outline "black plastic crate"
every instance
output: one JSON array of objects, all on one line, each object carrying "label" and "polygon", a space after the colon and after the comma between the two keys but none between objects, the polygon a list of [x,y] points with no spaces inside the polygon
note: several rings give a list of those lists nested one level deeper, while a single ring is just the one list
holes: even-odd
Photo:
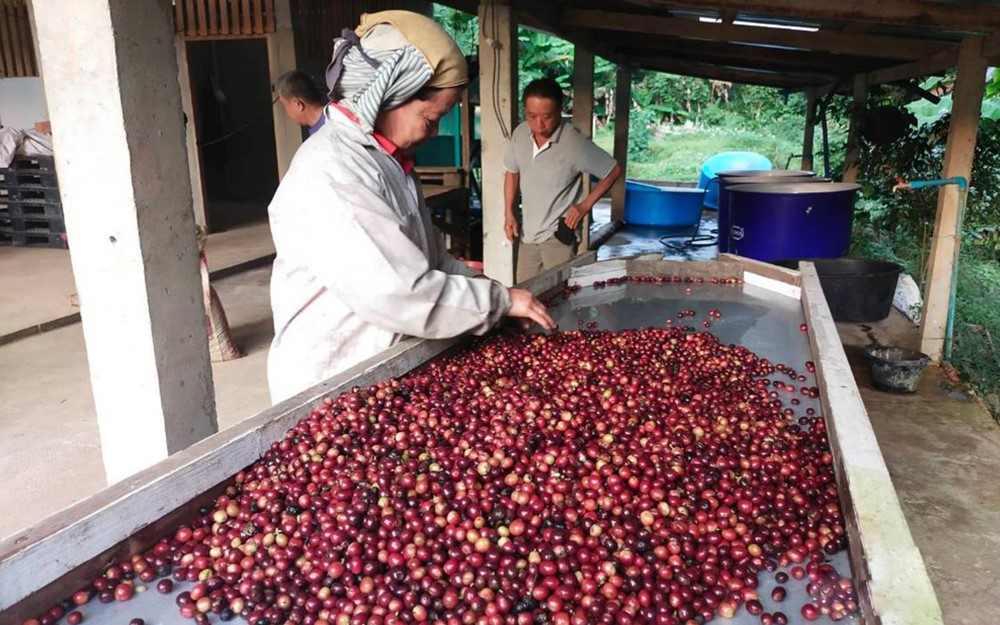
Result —
[{"label": "black plastic crate", "polygon": [[10,168],[19,172],[38,171],[55,172],[54,158],[51,156],[16,156],[13,161]]},{"label": "black plastic crate", "polygon": [[38,247],[67,249],[68,245],[65,233],[36,232],[34,231],[28,232],[22,232],[14,230],[4,229],[0,229],[0,245],[26,247]]},{"label": "black plastic crate", "polygon": [[61,203],[57,202],[41,200],[20,200],[18,201],[4,202],[0,200],[0,214],[6,212],[14,216],[35,217],[57,217],[61,218],[63,214]]},{"label": "black plastic crate", "polygon": [[58,188],[33,185],[20,185],[15,188],[7,188],[20,202],[38,200],[36,201],[59,202],[61,198]]},{"label": "black plastic crate", "polygon": [[19,171],[15,170],[12,175],[8,173],[5,178],[12,178],[14,185],[21,187],[26,185],[50,188],[58,188],[57,178],[55,172],[42,170],[30,171]]},{"label": "black plastic crate", "polygon": [[65,233],[65,220],[61,217],[25,216],[11,215],[8,219],[11,223],[10,227],[16,231],[31,232],[54,233]]}]

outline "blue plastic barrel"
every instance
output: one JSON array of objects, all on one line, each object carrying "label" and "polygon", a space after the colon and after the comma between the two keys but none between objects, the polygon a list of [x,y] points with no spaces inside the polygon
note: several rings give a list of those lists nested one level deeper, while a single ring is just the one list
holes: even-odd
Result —
[{"label": "blue plastic barrel", "polygon": [[860,185],[852,183],[813,184],[797,182],[786,183],[735,185],[729,187],[730,205],[729,249],[731,253],[765,261],[800,258],[835,258],[846,254],[850,245],[855,195]]},{"label": "blue plastic barrel", "polygon": [[624,219],[626,223],[634,225],[660,227],[692,226],[700,222],[705,190],[695,188],[663,187],[627,180],[626,185]]},{"label": "blue plastic barrel", "polygon": [[763,155],[751,152],[744,152],[734,151],[716,154],[705,161],[701,168],[698,186],[707,190],[705,204],[706,208],[715,209],[718,205],[718,184],[708,184],[719,172],[740,171],[754,171],[771,170],[774,165]]},{"label": "blue plastic barrel", "polygon": [[753,184],[772,183],[787,179],[794,179],[798,181],[829,181],[829,179],[816,179],[814,172],[802,170],[778,170],[756,171],[740,170],[742,171],[726,171],[717,173],[718,197],[718,230],[719,252],[728,252],[728,237],[723,234],[730,230],[728,187],[738,184]]}]

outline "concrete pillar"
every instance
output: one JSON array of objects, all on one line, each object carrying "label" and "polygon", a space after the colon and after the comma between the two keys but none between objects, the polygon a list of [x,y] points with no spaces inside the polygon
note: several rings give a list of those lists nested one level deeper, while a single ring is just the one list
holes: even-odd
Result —
[{"label": "concrete pillar", "polygon": [[217,431],[214,394],[208,349],[189,172],[187,162],[170,3],[154,0],[34,0],[33,7],[73,269],[81,303],[82,320],[107,480],[116,482]]},{"label": "concrete pillar", "polygon": [[[270,81],[273,85],[277,78],[286,72],[296,69],[295,42],[291,16],[290,0],[274,0],[276,32],[267,35],[267,45]],[[280,105],[276,103],[273,108],[276,150],[279,179],[283,178],[296,151],[302,142],[302,128],[287,117]]]},{"label": "concrete pillar", "polygon": [[[939,187],[936,218],[929,259],[925,300],[925,308],[921,326],[921,350],[936,361],[940,361],[945,351],[951,296],[954,286],[954,269],[959,255],[962,218],[962,193],[955,184]],[[983,41],[982,37],[968,37],[960,45],[959,62],[942,174],[942,178],[960,177],[970,178],[981,112],[987,62],[982,53]]]},{"label": "concrete pillar", "polygon": [[479,46],[480,74],[482,192],[484,272],[490,277],[508,285],[513,283],[514,276],[513,247],[504,234],[504,183],[505,171],[502,164],[505,147],[515,126],[518,109],[517,78],[517,35],[516,22],[508,0],[483,0],[479,6],[480,41]]},{"label": "concrete pillar", "polygon": [[631,69],[624,67],[618,67],[616,74],[614,147],[614,157],[623,170],[623,174],[616,182],[612,190],[612,211],[611,218],[612,222],[620,222],[624,220],[624,214],[628,153],[629,122],[631,106]]},{"label": "concrete pillar", "polygon": [[805,117],[801,165],[801,170],[813,171],[814,132],[816,121],[816,114],[817,92],[817,88],[810,88],[806,90],[807,102],[807,108]]},{"label": "concrete pillar", "polygon": [[[574,48],[574,59],[572,83],[573,87],[573,110],[572,121],[575,127],[587,138],[591,138],[593,134],[594,74],[594,54],[577,44]],[[589,231],[593,216],[589,214],[583,219],[582,235],[577,254],[582,254],[588,251],[590,242]],[[589,193],[591,188],[589,175],[583,174],[584,192]]]},{"label": "concrete pillar", "polygon": [[176,35],[175,44],[182,109],[187,121],[185,125],[185,136],[187,152],[187,158],[192,195],[193,207],[196,223],[210,228],[206,211],[204,191],[196,126],[194,106],[188,61],[188,51],[187,42],[182,35]]},{"label": "concrete pillar", "polygon": [[865,74],[858,74],[854,76],[853,89],[853,101],[851,111],[849,133],[847,141],[843,175],[842,182],[856,182],[860,169],[859,165],[861,149],[861,126],[866,107],[867,95],[867,78]]}]

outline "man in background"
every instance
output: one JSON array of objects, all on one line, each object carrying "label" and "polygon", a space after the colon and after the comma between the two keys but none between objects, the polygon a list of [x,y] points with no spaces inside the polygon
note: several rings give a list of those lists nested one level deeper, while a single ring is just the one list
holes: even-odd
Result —
[{"label": "man in background", "polygon": [[274,89],[285,112],[292,121],[307,128],[310,136],[322,127],[326,120],[324,111],[329,100],[308,74],[300,70],[294,70],[281,75],[275,83]]},{"label": "man in background", "polygon": [[[504,157],[505,179],[505,233],[510,242],[519,239],[517,255],[516,280],[520,282],[571,259],[578,239],[576,230],[593,206],[611,187],[623,171],[613,158],[575,129],[572,123],[562,118],[563,93],[557,82],[550,78],[534,80],[527,85],[523,94],[525,119],[513,132]],[[595,176],[600,180],[585,197],[582,175]],[[521,196],[521,222],[517,220],[517,194]]]}]

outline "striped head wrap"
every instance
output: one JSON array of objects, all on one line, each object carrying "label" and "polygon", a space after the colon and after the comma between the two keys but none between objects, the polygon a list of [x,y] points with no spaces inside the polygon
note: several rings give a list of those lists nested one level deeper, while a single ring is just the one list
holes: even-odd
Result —
[{"label": "striped head wrap", "polygon": [[405,11],[386,11],[363,15],[361,25],[354,31],[346,29],[334,43],[333,57],[326,71],[326,78],[330,99],[349,109],[357,115],[365,131],[372,132],[379,111],[398,107],[410,99],[426,86],[442,88],[463,85],[468,82],[467,65],[456,44],[438,24],[422,15]]}]

